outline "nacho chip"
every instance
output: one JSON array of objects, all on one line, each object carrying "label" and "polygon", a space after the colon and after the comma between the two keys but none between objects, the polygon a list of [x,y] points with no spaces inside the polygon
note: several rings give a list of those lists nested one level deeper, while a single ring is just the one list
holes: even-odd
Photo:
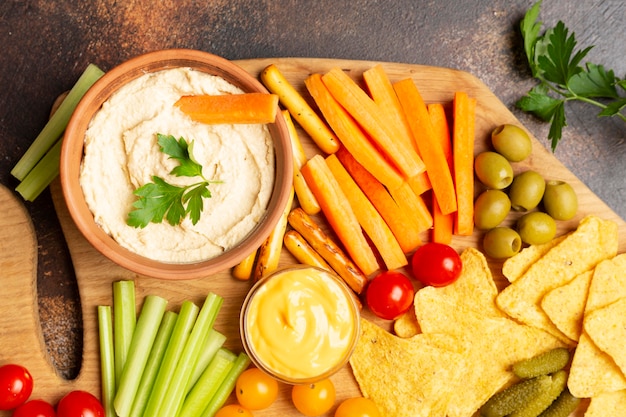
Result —
[{"label": "nacho chip", "polygon": [[498,293],[498,289],[492,275],[485,257],[482,252],[470,247],[464,250],[460,255],[463,267],[460,277],[452,284],[442,287],[426,287],[421,290],[432,291],[439,293],[446,297],[450,302],[459,305],[463,305],[484,315],[495,317],[502,317],[504,313],[495,305],[495,300]]},{"label": "nacho chip", "polygon": [[556,288],[548,292],[541,301],[541,307],[553,324],[566,336],[575,341],[579,340],[582,329],[583,319],[583,315],[591,281],[593,274],[593,269],[579,275],[567,284]]},{"label": "nacho chip", "polygon": [[[571,365],[568,386],[573,395],[581,398],[597,396],[603,392],[626,389],[626,379],[613,359],[607,354],[599,349],[584,330],[580,338]],[[591,281],[584,314],[587,315],[596,310],[604,307],[626,296],[626,254],[620,254],[611,259],[603,261],[596,266]]]},{"label": "nacho chip", "polygon": [[464,346],[467,366],[462,377],[464,389],[453,392],[448,409],[448,417],[459,417],[471,415],[483,405],[490,397],[513,381],[515,377],[511,370],[511,366],[518,361],[530,358],[553,348],[563,346],[562,342],[548,333],[530,326],[519,324],[509,318],[488,316],[463,305],[458,305],[450,301],[443,293],[425,289],[417,292],[415,299],[416,316],[424,333],[447,333],[457,338],[460,345]]},{"label": "nacho chip", "polygon": [[595,310],[585,316],[584,323],[584,329],[598,348],[609,355],[615,362],[620,369],[622,374],[626,376],[626,349],[624,349],[626,342],[626,298],[622,298],[602,308]]},{"label": "nacho chip", "polygon": [[610,221],[606,221],[594,216],[587,216],[581,220],[577,229],[555,246],[528,268],[526,272],[502,291],[496,299],[497,305],[505,312],[520,322],[546,330],[564,341],[569,340],[550,320],[541,308],[540,303],[543,296],[553,289],[566,284],[580,274],[593,269],[600,261],[616,256],[618,245],[617,223]]},{"label": "nacho chip", "polygon": [[452,391],[457,389],[457,384],[460,371],[465,367],[462,354],[438,346],[443,344],[453,346],[452,342],[444,342],[449,336],[442,335],[417,335],[409,339],[404,339],[393,335],[365,319],[361,320],[361,336],[350,361],[354,375],[363,395],[373,400],[377,405],[382,415],[389,417],[429,417],[431,413],[446,409]]},{"label": "nacho chip", "polygon": [[421,333],[414,310],[415,309],[411,308],[394,321],[393,325],[394,333],[399,337],[404,338],[408,338],[416,335]]},{"label": "nacho chip", "polygon": [[586,417],[620,417],[624,416],[624,410],[626,410],[626,390],[622,390],[614,392],[605,393],[591,399],[589,406],[584,415]]},{"label": "nacho chip", "polygon": [[568,387],[573,396],[580,398],[584,398],[595,397],[605,392],[610,392],[618,390],[626,389],[626,380],[615,363],[609,355],[598,349],[588,336],[584,330],[581,335],[573,357],[568,379]]},{"label": "nacho chip", "polygon": [[535,245],[531,245],[523,249],[515,255],[507,259],[503,262],[502,271],[503,275],[509,282],[513,282],[522,276],[532,264],[536,262],[552,248],[558,244],[567,237],[569,233],[555,238],[543,244]]}]

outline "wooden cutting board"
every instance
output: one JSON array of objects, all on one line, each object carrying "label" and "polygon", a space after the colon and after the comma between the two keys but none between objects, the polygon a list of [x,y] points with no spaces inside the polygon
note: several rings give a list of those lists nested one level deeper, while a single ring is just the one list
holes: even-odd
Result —
[{"label": "wooden cutting board", "polygon": [[[82,389],[99,394],[100,383],[96,305],[111,305],[111,287],[114,280],[135,279],[138,300],[149,294],[157,294],[169,300],[169,308],[177,310],[183,300],[190,299],[200,304],[208,292],[215,292],[226,299],[215,327],[228,337],[227,346],[236,351],[242,350],[238,330],[238,317],[241,305],[250,284],[234,280],[228,271],[204,279],[181,281],[158,280],[139,276],[114,264],[94,250],[76,229],[66,209],[58,182],[52,184],[52,192],[57,212],[73,260],[79,289],[84,327],[84,346],[82,366],[79,376],[73,381],[63,380],[56,372],[47,356],[39,324],[36,295],[36,276],[37,244],[31,221],[16,194],[0,186],[0,264],[3,291],[0,302],[0,363],[16,362],[27,366],[34,376],[35,386],[33,397],[42,398],[54,403],[64,394],[73,389]],[[427,102],[450,103],[455,91],[464,91],[477,99],[476,140],[476,153],[487,148],[489,134],[495,126],[505,123],[520,123],[480,80],[467,73],[449,69],[394,63],[381,63],[393,81],[409,77],[413,78]],[[515,166],[516,171],[535,169],[547,178],[565,180],[575,187],[580,203],[579,215],[572,221],[559,223],[559,232],[574,228],[584,214],[595,214],[618,223],[620,234],[620,252],[626,251],[626,223],[619,217],[533,138],[534,151],[529,159]],[[302,81],[311,73],[324,72],[333,67],[340,67],[358,79],[363,72],[378,62],[300,58],[238,60],[238,64],[254,75],[273,62],[296,87],[306,94]],[[333,377],[337,390],[338,400],[360,394],[350,370],[346,368]],[[283,415],[288,416],[301,416],[290,404],[288,386],[283,386],[278,402],[268,410],[255,412],[255,416]],[[481,234],[477,231],[473,237],[455,238],[453,244],[459,251],[468,246],[476,246]],[[309,156],[319,152],[306,135],[300,130],[300,137]],[[490,264],[497,279],[502,280],[499,263]],[[286,264],[294,262],[288,254],[284,254],[281,263]],[[389,327],[391,323],[378,321],[382,326]]]}]

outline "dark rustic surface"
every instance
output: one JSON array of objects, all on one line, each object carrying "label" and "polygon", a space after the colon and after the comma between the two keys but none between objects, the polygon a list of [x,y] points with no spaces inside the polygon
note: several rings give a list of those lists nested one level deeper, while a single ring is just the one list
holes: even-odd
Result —
[{"label": "dark rustic surface", "polygon": [[[13,189],[17,183],[8,173],[44,124],[56,96],[71,86],[89,62],[106,70],[135,55],[154,50],[174,47],[200,49],[232,59],[245,59],[261,57],[321,57],[413,63],[454,68],[470,72],[482,80],[536,137],[547,146],[548,125],[515,109],[515,101],[534,85],[523,56],[518,28],[520,19],[533,2],[529,0],[431,0],[381,1],[373,0],[267,1],[125,0],[95,0],[84,2],[56,0],[1,0],[0,5],[0,44],[2,48],[0,77],[0,182]],[[45,193],[36,202],[27,204],[37,235],[39,250],[38,280],[40,313],[43,333],[54,364],[67,379],[77,375],[80,364],[81,319],[77,317],[78,299],[71,264],[49,194]],[[567,109],[568,125],[555,155],[620,216],[626,219],[626,124],[616,119],[597,119],[595,108],[575,103]],[[544,0],[540,17],[547,27],[561,20],[576,34],[579,46],[595,45],[588,56],[589,60],[613,69],[620,78],[626,77],[626,3],[622,0]]]}]

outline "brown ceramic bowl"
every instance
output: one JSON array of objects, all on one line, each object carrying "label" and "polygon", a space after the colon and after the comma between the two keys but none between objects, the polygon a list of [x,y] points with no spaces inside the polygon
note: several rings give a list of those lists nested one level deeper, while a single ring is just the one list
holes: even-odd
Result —
[{"label": "brown ceramic bowl", "polygon": [[129,60],[109,71],[87,92],[77,107],[66,129],[60,158],[60,179],[66,203],[70,214],[77,227],[87,240],[102,254],[119,265],[140,275],[164,279],[190,279],[206,277],[225,270],[235,265],[262,244],[277,223],[288,200],[292,183],[293,164],[288,129],[280,113],[275,122],[269,126],[275,149],[275,181],[267,212],[253,231],[236,246],[214,258],[194,263],[164,263],[141,256],[122,247],[97,225],[83,195],[79,180],[79,175],[82,158],[85,132],[93,116],[110,96],[123,85],[147,72],[153,72],[176,67],[187,67],[219,76],[246,92],[267,92],[264,86],[249,73],[232,62],[212,54],[195,50],[174,49],[148,53]]}]

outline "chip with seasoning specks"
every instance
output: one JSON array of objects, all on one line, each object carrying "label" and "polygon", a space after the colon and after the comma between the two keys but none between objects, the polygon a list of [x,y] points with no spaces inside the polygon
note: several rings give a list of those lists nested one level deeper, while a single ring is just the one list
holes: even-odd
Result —
[{"label": "chip with seasoning specks", "polygon": [[513,282],[501,292],[496,299],[498,307],[515,319],[523,323],[545,330],[567,342],[573,343],[550,320],[540,305],[542,298],[550,291],[569,282],[580,274],[593,269],[601,261],[612,258],[617,254],[618,244],[618,228],[615,222],[601,219],[595,216],[589,215],[581,220],[576,230],[551,249],[530,266],[523,275]]},{"label": "chip with seasoning specks", "polygon": [[548,292],[541,301],[541,307],[555,326],[566,336],[571,340],[578,341],[582,330],[583,322],[583,315],[590,285],[593,274],[593,269],[580,274],[567,284],[556,288]]},{"label": "chip with seasoning specks", "polygon": [[[373,400],[377,405],[383,415],[389,417],[427,417],[433,415],[444,415],[449,399],[459,380],[459,375],[464,367],[463,356],[455,350],[453,341],[445,342],[451,337],[446,335],[428,335],[420,334],[408,339],[395,336],[366,319],[361,320],[361,336],[350,361],[353,372],[363,395]],[[451,349],[444,348],[448,343]]]},{"label": "chip with seasoning specks", "polygon": [[[606,353],[600,350],[583,329],[571,365],[568,386],[572,394],[581,398],[598,396],[602,393],[626,389],[626,379],[613,359]],[[620,254],[611,259],[603,261],[595,267],[590,285],[584,314],[587,315],[596,310],[604,307],[626,296],[626,254]]]},{"label": "chip with seasoning specks", "polygon": [[584,415],[586,417],[623,417],[626,409],[626,390],[621,390],[619,391],[604,393],[591,399],[589,406]]}]

